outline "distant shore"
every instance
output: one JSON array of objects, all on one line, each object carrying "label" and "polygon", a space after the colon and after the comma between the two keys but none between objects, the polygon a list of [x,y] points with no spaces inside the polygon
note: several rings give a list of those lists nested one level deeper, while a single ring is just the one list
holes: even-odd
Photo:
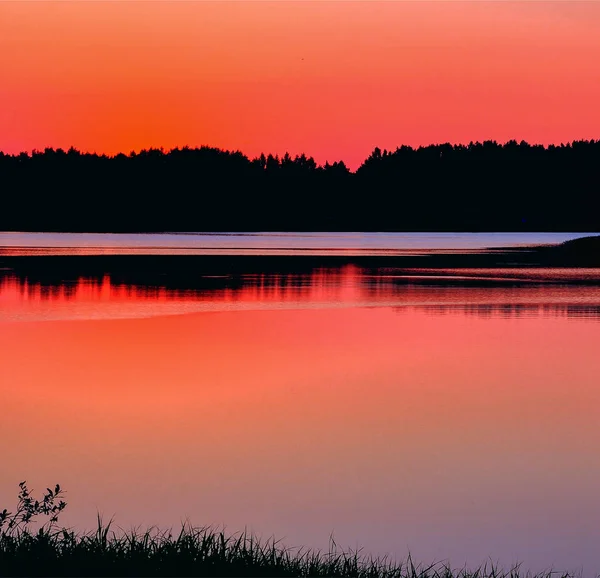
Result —
[{"label": "distant shore", "polygon": [[29,254],[20,253],[17,247],[0,247],[0,269],[49,270],[93,275],[102,272],[136,270],[159,270],[166,274],[183,268],[212,275],[233,274],[260,270],[266,272],[299,272],[321,267],[335,267],[350,265],[367,268],[383,268],[413,269],[417,268],[438,269],[471,268],[573,267],[600,268],[600,235],[579,238],[554,245],[542,245],[526,247],[504,247],[470,251],[466,250],[442,252],[423,251],[409,255],[399,255],[392,252],[388,255],[324,255],[320,256],[296,255],[291,256],[271,255],[238,255],[124,254],[79,255],[69,254],[31,254],[31,248],[25,248]]},{"label": "distant shore", "polygon": [[151,149],[112,156],[53,148],[11,155],[0,154],[0,171],[4,193],[0,222],[0,231],[104,232],[158,231],[401,231],[490,232],[495,231],[600,232],[600,197],[597,192],[600,139],[545,146],[513,141],[502,143],[494,141],[433,144],[416,148],[404,145],[392,150],[375,149],[354,172],[341,161],[319,165],[310,155],[261,155],[253,159],[239,151],[222,150],[214,147]]}]

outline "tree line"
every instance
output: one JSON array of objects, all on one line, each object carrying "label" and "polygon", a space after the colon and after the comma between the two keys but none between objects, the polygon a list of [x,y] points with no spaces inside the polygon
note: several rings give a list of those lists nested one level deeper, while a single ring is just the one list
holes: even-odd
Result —
[{"label": "tree line", "polygon": [[375,149],[356,171],[350,171],[343,161],[320,165],[305,155],[262,155],[252,159],[240,152],[207,147],[145,150],[112,156],[49,148],[15,155],[0,154],[0,230],[47,231],[417,231],[600,231],[600,140],[580,141],[554,146],[531,145],[513,140],[503,144],[493,141],[463,145],[442,144],[419,147],[402,146],[393,151]]}]

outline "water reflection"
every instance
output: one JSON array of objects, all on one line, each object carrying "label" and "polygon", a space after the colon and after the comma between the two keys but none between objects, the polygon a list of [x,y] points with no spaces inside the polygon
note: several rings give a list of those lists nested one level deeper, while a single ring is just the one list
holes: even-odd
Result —
[{"label": "water reflection", "polygon": [[217,255],[285,255],[289,256],[308,255],[388,255],[392,254],[401,255],[419,254],[424,251],[467,251],[471,252],[500,247],[504,248],[559,243],[572,239],[585,236],[591,233],[367,233],[349,232],[327,233],[322,232],[204,233],[170,233],[154,234],[130,233],[53,233],[0,232],[0,255],[130,255]]},{"label": "water reflection", "polygon": [[519,560],[526,569],[584,569],[590,577],[599,566],[600,469],[598,420],[600,360],[598,356],[600,289],[591,272],[584,284],[578,272],[535,271],[515,278],[515,270],[438,272],[385,270],[365,267],[258,266],[229,262],[139,265],[139,261],[122,260],[104,268],[101,261],[80,262],[76,268],[50,259],[43,268],[26,262],[0,275],[0,349],[2,357],[0,440],[4,440],[0,504],[12,505],[17,481],[27,479],[35,490],[57,481],[70,492],[64,524],[91,530],[98,510],[125,528],[135,525],[177,526],[186,516],[195,524],[225,524],[233,531],[245,528],[283,538],[287,545],[326,548],[332,531],[341,546],[364,546],[367,553],[405,557],[409,548],[417,561],[449,559],[454,567],[476,566],[492,557],[506,567]]},{"label": "water reflection", "polygon": [[399,312],[409,308],[421,309],[433,314],[463,313],[467,315],[513,317],[540,315],[600,319],[600,271],[594,270],[503,270],[471,270],[421,271],[362,268],[352,265],[336,267],[315,267],[296,272],[256,271],[241,270],[227,274],[220,270],[206,271],[166,271],[136,268],[88,272],[84,275],[58,268],[36,268],[25,271],[7,270],[0,273],[0,319],[101,318],[152,316],[207,311],[291,308],[392,307]]}]

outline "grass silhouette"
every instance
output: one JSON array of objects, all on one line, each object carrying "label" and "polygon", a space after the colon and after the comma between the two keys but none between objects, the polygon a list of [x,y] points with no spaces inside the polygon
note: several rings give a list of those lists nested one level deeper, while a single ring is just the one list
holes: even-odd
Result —
[{"label": "grass silhouette", "polygon": [[[328,551],[286,548],[275,538],[263,541],[246,532],[228,534],[213,527],[195,527],[185,523],[178,533],[151,528],[143,532],[133,530],[126,532],[113,530],[113,519],[106,524],[98,514],[96,531],[77,534],[73,530],[57,527],[58,515],[66,505],[65,501],[55,502],[64,493],[58,485],[39,502],[32,498],[26,484],[22,481],[16,513],[0,512],[0,576],[181,576],[294,577],[419,578],[539,578],[570,577],[575,575],[551,571],[535,574],[521,571],[518,565],[506,571],[493,564],[486,564],[474,570],[451,568],[446,562],[429,565],[415,564],[410,555],[402,562],[394,562],[387,558],[375,558],[361,555],[360,551],[340,551],[332,535]],[[36,531],[31,530],[31,523],[40,515],[50,516],[50,520]]]}]

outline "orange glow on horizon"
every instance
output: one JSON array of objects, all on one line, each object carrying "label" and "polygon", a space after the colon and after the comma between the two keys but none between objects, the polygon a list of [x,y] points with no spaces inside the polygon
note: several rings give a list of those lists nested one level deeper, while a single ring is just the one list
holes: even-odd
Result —
[{"label": "orange glow on horizon", "polygon": [[318,162],[344,160],[354,169],[376,147],[393,149],[402,144],[520,139],[545,144],[600,137],[600,81],[597,64],[600,59],[600,4],[593,2],[378,2],[373,0],[360,2],[143,2],[0,2],[0,150],[12,153],[50,146],[112,154],[149,147],[208,146],[241,150],[252,157],[264,152],[313,155]]}]

